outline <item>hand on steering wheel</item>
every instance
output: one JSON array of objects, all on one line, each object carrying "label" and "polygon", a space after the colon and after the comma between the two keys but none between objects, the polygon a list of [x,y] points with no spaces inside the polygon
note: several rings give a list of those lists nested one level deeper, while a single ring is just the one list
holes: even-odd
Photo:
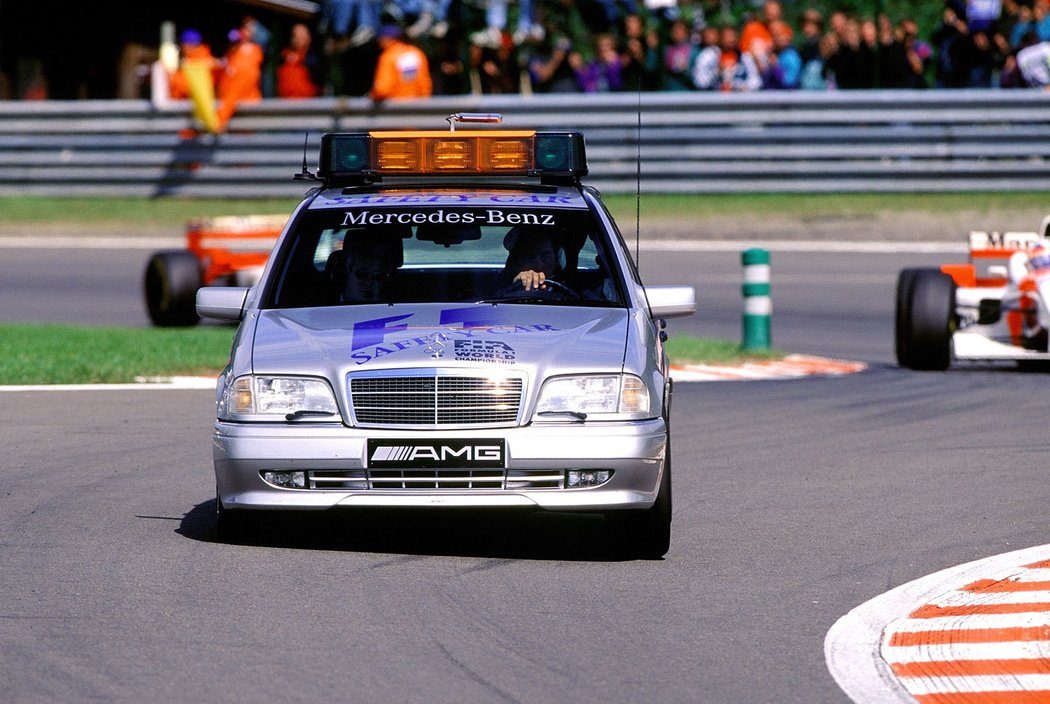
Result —
[{"label": "hand on steering wheel", "polygon": [[549,278],[542,272],[533,271],[529,270],[519,273],[511,284],[512,287],[520,286],[522,291],[537,294],[547,294],[556,296],[563,299],[576,300],[580,298],[579,294],[569,286],[557,280]]},{"label": "hand on steering wheel", "polygon": [[543,271],[525,270],[517,274],[511,284],[520,284],[525,291],[530,291],[533,289],[541,289],[545,288],[546,275]]}]

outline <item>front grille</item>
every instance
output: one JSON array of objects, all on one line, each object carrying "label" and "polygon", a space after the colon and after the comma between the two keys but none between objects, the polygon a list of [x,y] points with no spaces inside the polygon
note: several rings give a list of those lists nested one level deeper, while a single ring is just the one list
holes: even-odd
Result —
[{"label": "front grille", "polygon": [[349,394],[355,423],[364,426],[378,426],[511,425],[517,423],[524,381],[520,377],[478,376],[453,375],[435,370],[410,375],[352,375],[349,380]]},{"label": "front grille", "polygon": [[448,469],[385,469],[328,470],[312,470],[308,472],[308,488],[318,490],[378,490],[408,492],[434,490],[462,492],[483,491],[553,489],[564,489],[564,473],[560,470]]}]

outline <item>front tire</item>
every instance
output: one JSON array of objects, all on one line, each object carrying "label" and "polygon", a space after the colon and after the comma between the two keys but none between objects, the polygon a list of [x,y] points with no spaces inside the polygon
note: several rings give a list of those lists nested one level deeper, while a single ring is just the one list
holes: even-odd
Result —
[{"label": "front tire", "polygon": [[899,275],[897,295],[897,325],[896,344],[898,361],[902,367],[918,370],[944,370],[949,367],[951,359],[951,340],[956,326],[955,309],[956,285],[952,278],[936,269],[906,269]]},{"label": "front tire", "polygon": [[909,324],[911,313],[911,307],[910,303],[912,290],[916,276],[921,269],[915,268],[907,268],[900,271],[897,282],[896,291],[895,318],[895,349],[897,360],[901,366],[909,366],[906,360],[910,360],[910,335]]},{"label": "front tire", "polygon": [[615,550],[623,552],[632,557],[638,557],[646,559],[660,559],[668,552],[670,544],[672,513],[672,496],[670,443],[668,438],[663,474],[655,503],[651,508],[644,510],[627,510],[612,512],[606,516],[610,526],[610,536]]},{"label": "front tire", "polygon": [[215,505],[216,535],[221,542],[242,542],[252,537],[258,533],[261,523],[255,512],[243,510],[230,510],[223,506],[220,496],[216,490]]},{"label": "front tire", "polygon": [[196,325],[199,321],[196,309],[196,294],[202,283],[201,267],[196,257],[190,252],[183,250],[169,250],[155,253],[150,259],[146,267],[143,284],[148,314],[154,324],[161,327],[183,327]]}]

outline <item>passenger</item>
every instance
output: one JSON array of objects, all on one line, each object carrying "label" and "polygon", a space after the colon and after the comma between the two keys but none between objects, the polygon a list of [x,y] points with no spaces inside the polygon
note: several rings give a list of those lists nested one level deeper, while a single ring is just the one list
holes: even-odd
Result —
[{"label": "passenger", "polygon": [[403,263],[403,247],[401,238],[397,236],[365,236],[362,232],[347,236],[343,244],[346,278],[341,295],[342,302],[378,302],[386,299],[388,291],[387,287],[390,277]]}]

